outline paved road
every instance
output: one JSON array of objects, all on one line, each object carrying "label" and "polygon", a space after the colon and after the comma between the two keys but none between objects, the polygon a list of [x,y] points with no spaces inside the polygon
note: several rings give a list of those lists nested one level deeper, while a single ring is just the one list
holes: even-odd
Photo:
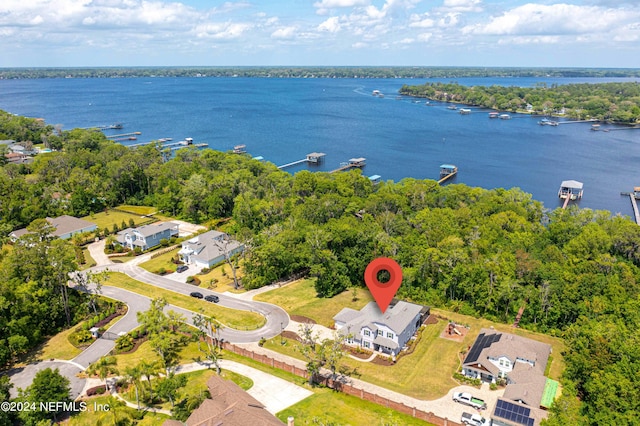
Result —
[{"label": "paved road", "polygon": [[[225,294],[201,288],[196,289],[204,295],[215,294],[220,298],[218,305],[233,309],[256,312],[266,317],[266,324],[259,329],[248,331],[236,330],[229,328],[222,328],[221,337],[229,342],[241,343],[257,342],[263,337],[268,339],[277,335],[288,325],[290,320],[288,314],[282,308],[268,303],[244,300]],[[193,285],[179,282],[151,273],[136,265],[129,263],[92,267],[92,271],[108,270],[115,272],[121,272],[136,280],[181,294],[188,295],[195,289]],[[185,315],[190,322],[195,312],[173,306],[169,308]],[[122,299],[114,297],[127,303],[127,299]]]}]

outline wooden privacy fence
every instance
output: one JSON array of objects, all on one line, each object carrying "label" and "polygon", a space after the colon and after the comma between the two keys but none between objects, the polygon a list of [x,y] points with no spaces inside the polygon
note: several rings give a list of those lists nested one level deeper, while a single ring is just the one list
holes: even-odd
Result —
[{"label": "wooden privacy fence", "polygon": [[[329,376],[319,376],[316,381],[323,385],[333,389],[383,406],[439,426],[461,426],[461,424],[446,418],[442,418],[430,412],[426,412],[414,407],[387,398],[343,382],[339,380],[334,380]],[[239,347],[228,342],[223,342],[223,348],[241,356],[247,357],[273,368],[277,368],[303,378],[308,379],[306,370],[276,359],[264,354],[260,354],[245,348]]]}]

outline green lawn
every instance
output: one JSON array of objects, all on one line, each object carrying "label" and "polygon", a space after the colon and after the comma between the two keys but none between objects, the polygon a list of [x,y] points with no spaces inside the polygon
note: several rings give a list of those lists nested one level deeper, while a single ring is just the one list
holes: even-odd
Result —
[{"label": "green lawn", "polygon": [[[99,420],[104,424],[113,424],[113,420],[112,413],[103,411],[96,412],[94,409],[95,405],[102,406],[109,403],[109,396],[100,396],[81,399],[87,403],[87,411],[82,412],[71,416],[67,424],[70,426],[95,426]],[[150,412],[136,413],[135,409],[127,407],[119,409],[128,413],[132,416],[142,414],[143,418],[135,423],[138,426],[151,426],[160,425],[170,417],[166,415]]]},{"label": "green lawn", "polygon": [[286,424],[288,416],[293,416],[297,425],[316,425],[321,424],[330,425],[368,425],[372,426],[377,425],[383,426],[390,425],[429,425],[429,423],[398,412],[377,404],[362,400],[356,397],[333,391],[327,388],[315,388],[315,394],[288,408],[278,413],[277,417]]},{"label": "green lawn", "polygon": [[431,313],[440,316],[440,317],[453,320],[460,324],[471,326],[470,332],[465,336],[464,343],[464,347],[472,345],[479,333],[481,328],[488,328],[493,327],[497,330],[507,333],[515,334],[552,345],[552,357],[549,369],[549,378],[559,380],[565,368],[565,364],[561,353],[566,349],[562,339],[543,334],[530,331],[520,328],[513,328],[512,325],[493,322],[485,319],[473,317],[439,309],[432,309]]},{"label": "green lawn", "polygon": [[152,258],[149,260],[140,264],[139,266],[148,271],[152,273],[156,273],[160,268],[165,268],[166,270],[170,270],[175,271],[177,265],[171,262],[171,259],[180,251],[180,247],[175,248],[175,249]]},{"label": "green lawn", "polygon": [[152,207],[146,206],[121,205],[117,207],[117,209],[141,216],[144,215],[149,215],[154,213],[158,210],[155,207],[151,206]]},{"label": "green lawn", "polygon": [[[506,324],[502,324],[435,309],[431,312],[443,318],[436,325],[427,325],[415,350],[411,355],[401,357],[394,366],[384,366],[360,362],[347,357],[343,362],[353,368],[357,368],[361,379],[407,395],[429,400],[441,397],[457,384],[452,377],[460,365],[460,352],[473,344],[481,328],[493,327],[501,331],[520,335],[553,345],[553,354],[549,377],[558,380],[564,368],[564,362],[561,354],[564,349],[563,340],[514,328]],[[363,295],[357,303],[351,302],[351,293],[347,291],[331,299],[316,298],[312,280],[305,280],[255,296],[257,300],[269,301],[282,307],[290,314],[307,316],[324,325],[332,325],[332,317],[344,307],[359,309],[371,299]],[[439,337],[449,318],[471,327],[462,343],[447,340]],[[287,343],[284,347],[280,344],[281,340],[278,336],[265,342],[265,347],[281,353],[301,359],[300,353],[295,351],[298,342],[285,339]]]},{"label": "green lawn", "polygon": [[143,217],[143,214],[131,212],[131,213],[123,211],[108,210],[86,216],[80,219],[83,219],[95,223],[99,228],[103,228],[107,227],[110,231],[115,223],[120,229],[123,220],[128,227],[129,225],[129,220],[133,219],[136,227],[143,223],[147,223],[155,221],[155,219]]},{"label": "green lawn", "polygon": [[313,319],[318,323],[328,327],[333,326],[333,317],[342,309],[346,307],[358,310],[368,303],[373,300],[368,289],[360,288],[357,289],[357,301],[352,301],[352,294],[350,289],[332,298],[317,298],[313,279],[305,279],[293,283],[286,286],[257,295],[254,299],[275,304],[282,307],[291,315],[300,315]]},{"label": "green lawn", "polygon": [[109,273],[109,279],[103,284],[125,289],[152,298],[165,297],[168,303],[182,308],[191,310],[195,312],[202,312],[207,316],[213,316],[225,326],[240,330],[250,330],[260,328],[265,324],[266,320],[263,316],[257,313],[226,308],[219,305],[202,300],[196,299],[186,295],[149,285],[135,280],[122,273]]}]

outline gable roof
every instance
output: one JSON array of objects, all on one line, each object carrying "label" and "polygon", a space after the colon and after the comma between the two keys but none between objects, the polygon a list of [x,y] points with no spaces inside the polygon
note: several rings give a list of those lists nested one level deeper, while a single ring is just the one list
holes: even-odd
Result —
[{"label": "gable roof", "polygon": [[[55,229],[52,233],[53,236],[58,237],[70,233],[79,232],[88,228],[96,229],[97,225],[91,222],[68,215],[63,215],[56,218],[51,218],[47,217],[46,219]],[[15,238],[19,238],[29,232],[26,227],[12,232],[11,235]]]},{"label": "gable roof", "polygon": [[195,259],[204,261],[206,262],[215,259],[224,254],[224,247],[230,253],[243,245],[239,242],[229,238],[225,243],[222,238],[227,237],[227,234],[218,231],[212,230],[194,237],[189,240],[182,243],[182,250],[189,251],[193,254],[190,256]]},{"label": "gable roof", "polygon": [[543,375],[551,352],[551,346],[547,344],[509,333],[499,333],[495,330],[491,329],[481,329],[479,335],[471,349],[465,358],[463,364],[466,365],[478,362],[482,364],[485,368],[489,368],[490,362],[487,362],[487,358],[491,358],[496,359],[500,357],[507,357],[513,364],[518,359],[534,362],[534,366],[538,373]]},{"label": "gable roof", "polygon": [[173,228],[177,229],[179,225],[173,222],[163,222],[159,223],[155,223],[141,226],[132,229],[128,227],[126,231],[135,231],[139,233],[146,238],[153,235]]},{"label": "gable roof", "polygon": [[258,426],[282,425],[282,422],[266,410],[262,404],[234,383],[215,375],[210,377],[207,383],[211,397],[203,402],[190,416],[186,422],[186,426],[243,426],[247,425]]},{"label": "gable roof", "polygon": [[421,313],[423,306],[403,301],[399,301],[382,313],[375,302],[370,302],[360,311],[355,311],[349,308],[344,308],[334,317],[334,321],[345,322],[344,328],[353,332],[359,332],[361,328],[366,327],[374,331],[378,330],[379,326],[386,326],[398,334],[402,333],[413,321],[415,317]]}]

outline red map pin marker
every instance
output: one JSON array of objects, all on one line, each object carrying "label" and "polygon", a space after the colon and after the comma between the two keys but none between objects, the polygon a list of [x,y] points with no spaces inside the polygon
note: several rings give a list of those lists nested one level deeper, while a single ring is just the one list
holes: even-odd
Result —
[{"label": "red map pin marker", "polygon": [[[400,265],[392,259],[388,258],[378,258],[370,262],[365,271],[364,276],[365,282],[383,314],[384,313],[400,287],[402,280],[402,271]],[[385,283],[379,281],[377,276],[380,271],[387,271],[391,278]]]}]

